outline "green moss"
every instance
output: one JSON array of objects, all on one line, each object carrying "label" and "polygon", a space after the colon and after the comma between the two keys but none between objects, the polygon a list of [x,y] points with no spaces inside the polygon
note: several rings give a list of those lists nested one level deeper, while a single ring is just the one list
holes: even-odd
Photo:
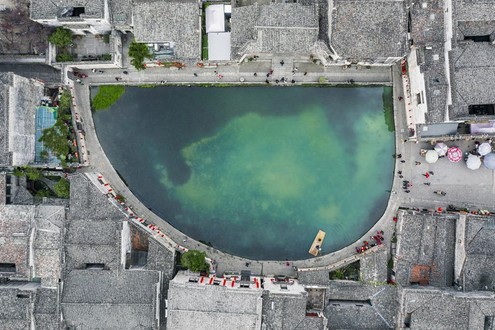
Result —
[{"label": "green moss", "polygon": [[383,98],[383,108],[385,120],[388,130],[388,131],[392,132],[395,130],[394,117],[393,101],[392,92],[392,87],[384,87]]},{"label": "green moss", "polygon": [[111,106],[124,94],[125,90],[125,86],[115,85],[105,85],[99,87],[97,93],[92,101],[92,109],[95,111],[107,109]]}]

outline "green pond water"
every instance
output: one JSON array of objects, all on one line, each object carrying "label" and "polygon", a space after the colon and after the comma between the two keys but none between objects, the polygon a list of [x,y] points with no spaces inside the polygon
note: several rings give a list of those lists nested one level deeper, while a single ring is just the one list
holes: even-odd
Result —
[{"label": "green pond water", "polygon": [[173,87],[141,88],[129,86],[121,99],[108,110],[95,113],[94,119],[100,142],[113,165],[131,189],[144,204],[184,233],[229,253],[256,259],[301,259],[310,257],[308,250],[319,228],[327,233],[321,253],[328,253],[349,245],[358,239],[378,220],[385,210],[393,177],[394,136],[383,107],[391,102],[390,88],[236,87],[227,88]]}]

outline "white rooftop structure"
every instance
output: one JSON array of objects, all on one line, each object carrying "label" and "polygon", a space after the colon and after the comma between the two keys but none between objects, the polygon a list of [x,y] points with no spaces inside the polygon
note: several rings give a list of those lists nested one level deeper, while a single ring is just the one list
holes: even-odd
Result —
[{"label": "white rooftop structure", "polygon": [[206,33],[217,32],[225,32],[225,5],[221,4],[216,5],[211,5],[206,8]]},{"label": "white rooftop structure", "polygon": [[248,330],[261,330],[262,296],[262,289],[259,284],[259,277],[249,276],[249,281],[235,276],[227,278],[217,278],[213,276],[203,277],[180,271],[169,284],[167,318],[167,328],[178,330],[201,329],[225,329]]},{"label": "white rooftop structure", "polygon": [[223,61],[230,60],[231,48],[231,32],[224,32],[222,33],[208,33],[208,59],[215,61]]}]

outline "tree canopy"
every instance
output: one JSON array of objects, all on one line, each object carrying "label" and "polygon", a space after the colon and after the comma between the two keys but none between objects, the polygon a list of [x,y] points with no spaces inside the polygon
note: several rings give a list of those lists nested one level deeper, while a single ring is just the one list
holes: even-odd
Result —
[{"label": "tree canopy", "polygon": [[209,267],[205,259],[206,255],[206,253],[201,251],[195,250],[189,250],[189,251],[183,254],[181,258],[181,262],[182,266],[192,271],[198,272],[203,271],[207,271]]},{"label": "tree canopy", "polygon": [[60,179],[53,187],[55,193],[58,197],[65,198],[69,198],[70,196],[70,184],[68,180],[64,178],[60,178]]},{"label": "tree canopy", "polygon": [[144,70],[145,66],[144,62],[145,58],[150,59],[152,58],[152,53],[151,55],[148,49],[148,48],[145,44],[141,43],[137,43],[136,41],[132,41],[131,45],[130,45],[128,54],[132,58],[131,60],[131,64],[138,70]]},{"label": "tree canopy", "polygon": [[21,177],[26,176],[29,180],[34,181],[41,179],[42,175],[41,171],[40,169],[28,166],[23,166],[19,167],[14,168],[14,175],[18,177]]},{"label": "tree canopy", "polygon": [[58,27],[49,37],[48,39],[50,42],[58,47],[63,47],[67,46],[72,43],[72,33],[70,30],[60,27]]}]

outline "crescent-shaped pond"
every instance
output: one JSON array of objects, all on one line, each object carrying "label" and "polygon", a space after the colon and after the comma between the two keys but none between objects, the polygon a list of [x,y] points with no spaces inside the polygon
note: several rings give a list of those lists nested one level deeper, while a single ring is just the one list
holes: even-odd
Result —
[{"label": "crescent-shaped pond", "polygon": [[127,87],[123,96],[108,109],[94,113],[94,120],[99,140],[108,158],[134,194],[149,208],[182,232],[228,253],[255,259],[292,260],[309,258],[308,251],[319,228],[327,233],[321,253],[329,253],[353,243],[374,225],[386,208],[393,178],[394,142],[391,87],[328,88],[308,87],[162,87],[151,88]]}]

